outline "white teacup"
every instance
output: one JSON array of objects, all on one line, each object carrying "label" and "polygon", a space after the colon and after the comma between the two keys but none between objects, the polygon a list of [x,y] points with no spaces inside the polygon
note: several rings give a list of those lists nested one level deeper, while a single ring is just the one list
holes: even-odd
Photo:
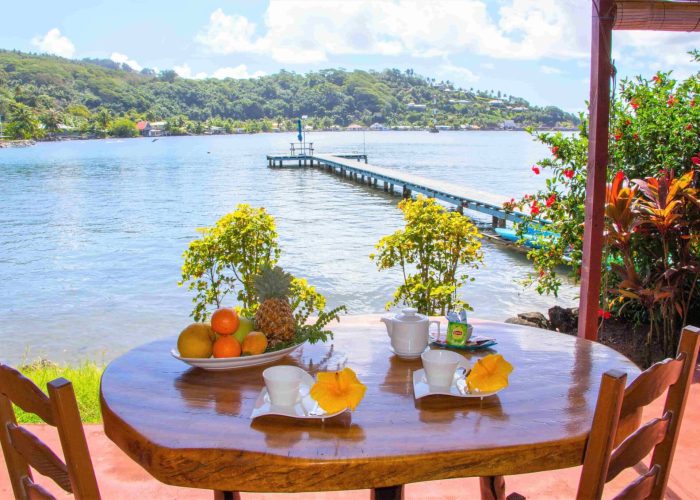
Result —
[{"label": "white teacup", "polygon": [[468,370],[470,365],[468,361],[461,355],[453,351],[441,350],[433,350],[422,353],[421,357],[425,375],[429,385],[437,387],[447,387],[451,386],[453,381],[455,372],[458,366],[461,366]]},{"label": "white teacup", "polygon": [[300,394],[300,388],[303,371],[299,367],[283,365],[268,368],[263,371],[263,376],[270,400],[273,405],[282,406],[293,406],[299,400]]}]

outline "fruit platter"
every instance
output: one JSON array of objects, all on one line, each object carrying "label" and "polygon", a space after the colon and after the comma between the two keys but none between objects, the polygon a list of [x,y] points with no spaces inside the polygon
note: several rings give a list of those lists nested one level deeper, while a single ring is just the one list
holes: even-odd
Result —
[{"label": "fruit platter", "polygon": [[252,318],[245,317],[232,308],[221,307],[212,314],[209,322],[198,322],[188,325],[179,335],[176,348],[171,350],[171,355],[177,359],[194,367],[209,370],[231,370],[271,363],[281,359],[299,348],[306,342],[324,340],[333,333],[323,329],[327,323],[336,318],[342,307],[329,312],[320,314],[315,324],[300,324],[289,302],[290,289],[292,276],[278,267],[264,269],[255,281],[256,295],[260,301]]}]

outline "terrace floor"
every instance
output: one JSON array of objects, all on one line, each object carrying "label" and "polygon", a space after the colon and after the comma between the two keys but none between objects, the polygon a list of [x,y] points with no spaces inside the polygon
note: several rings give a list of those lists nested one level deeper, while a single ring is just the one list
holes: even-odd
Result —
[{"label": "terrace floor", "polygon": [[[102,425],[85,425],[88,442],[102,495],[106,500],[128,498],[173,499],[213,499],[212,492],[167,486],[154,479],[129,458],[103,434]],[[687,405],[666,498],[673,499],[700,499],[700,424],[700,365],[696,370]],[[563,470],[506,477],[507,493],[517,492],[528,498],[547,499],[570,499],[575,497],[580,471],[580,467]],[[411,499],[479,499],[479,487],[477,478],[466,478],[413,484],[406,485],[406,498]],[[242,499],[259,500],[265,499],[352,500],[369,497],[369,490],[333,493],[275,494],[242,494]],[[57,437],[52,427],[31,424],[28,428],[55,449],[59,449]],[[636,472],[631,469],[624,472],[608,485],[609,498],[641,471]],[[0,470],[0,498],[12,498],[12,492],[4,463]],[[644,413],[645,421],[661,414],[663,403],[662,398],[646,408]],[[38,481],[59,498],[72,498],[64,494],[49,481]]]}]

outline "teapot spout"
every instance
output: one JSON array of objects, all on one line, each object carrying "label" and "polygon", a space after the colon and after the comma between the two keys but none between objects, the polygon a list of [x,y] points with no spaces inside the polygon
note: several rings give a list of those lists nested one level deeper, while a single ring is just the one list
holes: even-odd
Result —
[{"label": "teapot spout", "polygon": [[385,323],[387,329],[387,333],[390,338],[392,337],[393,324],[393,320],[389,318],[381,318],[380,321],[384,323]]}]

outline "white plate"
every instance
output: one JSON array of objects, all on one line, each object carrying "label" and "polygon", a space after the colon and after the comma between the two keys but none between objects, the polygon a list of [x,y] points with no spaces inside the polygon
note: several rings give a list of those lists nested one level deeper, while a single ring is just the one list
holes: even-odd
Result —
[{"label": "white plate", "polygon": [[177,349],[171,349],[171,356],[192,366],[201,368],[207,370],[229,370],[261,365],[270,363],[279,360],[302,346],[304,344],[296,344],[296,345],[276,351],[255,355],[230,358],[185,358],[180,356]]},{"label": "white plate", "polygon": [[477,392],[473,393],[467,392],[465,378],[459,374],[459,369],[455,374],[451,387],[438,387],[429,385],[426,378],[424,369],[420,369],[413,372],[413,383],[415,400],[431,395],[443,395],[464,398],[484,398],[501,392],[503,389],[497,391],[487,392]]},{"label": "white plate", "polygon": [[346,409],[333,413],[326,413],[309,394],[311,387],[315,384],[315,380],[309,373],[299,367],[298,369],[303,372],[302,379],[299,391],[299,397],[297,403],[292,406],[285,406],[273,405],[270,400],[268,395],[267,388],[262,389],[257,399],[253,410],[250,417],[252,419],[267,415],[272,415],[285,416],[302,419],[326,419],[340,414],[346,411]]},{"label": "white plate", "polygon": [[422,352],[415,354],[417,353],[404,353],[397,351],[390,344],[389,348],[395,355],[403,359],[416,359],[420,358],[423,353],[429,350],[431,349],[428,345]]}]

